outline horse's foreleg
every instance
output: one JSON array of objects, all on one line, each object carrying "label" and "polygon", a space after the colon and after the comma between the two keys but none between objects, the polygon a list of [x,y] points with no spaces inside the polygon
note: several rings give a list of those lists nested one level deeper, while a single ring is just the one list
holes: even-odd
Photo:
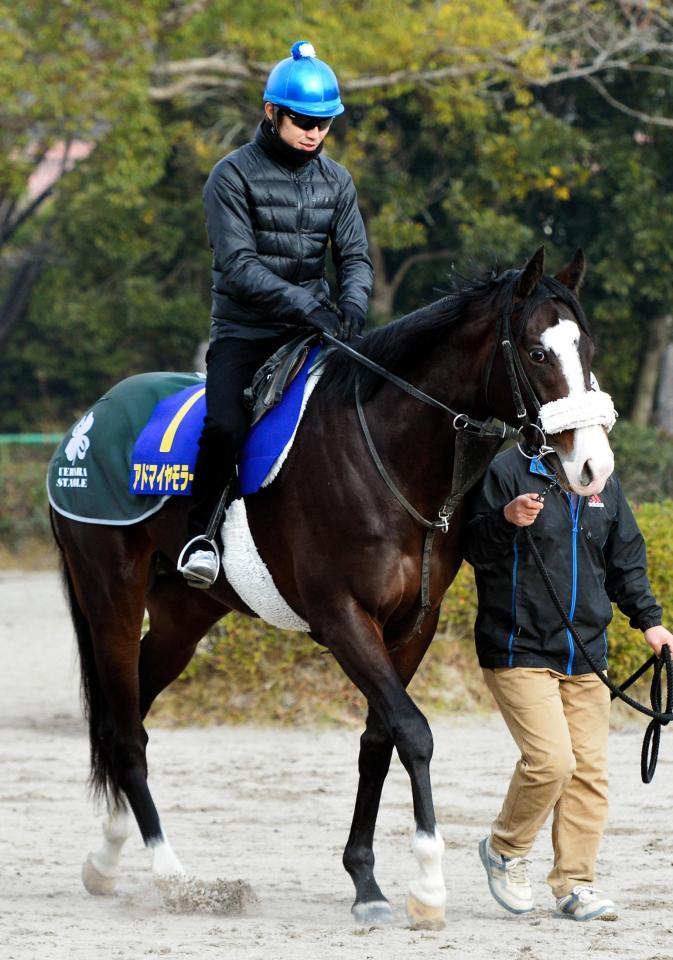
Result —
[{"label": "horse's foreleg", "polygon": [[[343,860],[346,870],[350,873],[356,888],[356,898],[352,910],[355,920],[364,923],[384,923],[392,921],[392,911],[375,880],[373,842],[382,789],[388,772],[393,745],[392,739],[375,711],[369,710],[366,727],[361,740],[359,759],[359,785],[351,829]],[[426,618],[422,631],[405,644],[392,659],[399,677],[405,686],[413,676],[435,632],[438,616],[438,611]]]},{"label": "horse's foreleg", "polygon": [[[429,766],[433,750],[433,739],[427,720],[407,693],[384,646],[380,628],[365,611],[357,607],[346,609],[342,607],[329,618],[329,611],[315,611],[315,616],[309,615],[312,631],[332,652],[349,677],[358,685],[367,698],[370,708],[376,711],[410,777],[416,826],[412,847],[419,865],[419,875],[410,884],[407,909],[412,926],[441,927],[444,921],[446,892],[442,871],[443,842],[437,830],[432,796]],[[370,784],[363,787],[365,806],[375,796],[372,787],[383,778],[380,772]],[[373,837],[374,814],[369,816],[369,829]],[[379,747],[379,759],[384,755]]]},{"label": "horse's foreleg", "polygon": [[363,924],[392,922],[393,916],[389,903],[381,891],[374,876],[375,859],[373,849],[374,833],[383,785],[389,768],[394,743],[375,711],[369,709],[366,728],[361,738],[359,758],[359,782],[351,829],[343,857],[343,865],[352,878],[356,891],[352,912],[356,921]]}]

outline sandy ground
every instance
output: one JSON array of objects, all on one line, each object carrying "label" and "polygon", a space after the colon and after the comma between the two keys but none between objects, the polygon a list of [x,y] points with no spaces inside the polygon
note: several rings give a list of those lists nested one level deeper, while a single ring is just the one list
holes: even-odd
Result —
[{"label": "sandy ground", "polygon": [[244,879],[253,886],[259,902],[242,916],[169,913],[151,882],[148,857],[135,831],[125,850],[118,894],[109,898],[90,897],[78,878],[83,857],[98,844],[99,822],[86,794],[87,743],[79,709],[72,637],[57,579],[52,573],[26,574],[0,573],[0,616],[2,660],[0,675],[0,809],[0,959],[11,960],[170,957],[310,960],[360,958],[457,957],[484,960],[503,955],[516,960],[547,960],[551,957],[627,957],[631,960],[673,960],[673,917],[670,888],[673,871],[673,836],[670,825],[673,760],[673,735],[664,733],[662,755],[654,784],[645,787],[639,780],[640,731],[634,728],[614,732],[611,742],[612,812],[602,850],[600,881],[623,908],[619,922],[579,924],[554,918],[544,878],[550,866],[550,839],[546,831],[533,850],[532,874],[540,907],[523,919],[504,914],[489,895],[476,849],[503,795],[516,754],[498,718],[465,718],[435,723],[434,787],[440,825],[448,846],[444,866],[449,895],[447,926],[443,932],[413,932],[407,928],[402,906],[407,882],[415,868],[409,847],[412,819],[408,780],[396,761],[385,789],[377,837],[378,879],[397,912],[397,925],[386,929],[358,929],[350,919],[351,885],[339,862],[354,799],[358,730],[259,729],[253,726],[151,731],[150,758],[154,794],[173,845],[188,870],[203,879]]}]

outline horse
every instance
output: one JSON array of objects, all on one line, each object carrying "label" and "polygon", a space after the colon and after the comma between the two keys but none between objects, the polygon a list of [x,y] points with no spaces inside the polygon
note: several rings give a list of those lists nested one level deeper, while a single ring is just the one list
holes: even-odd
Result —
[{"label": "horse", "polygon": [[[451,518],[433,522],[437,533],[425,576],[427,601],[419,617],[425,528],[418,518],[435,515],[451,487],[459,428],[491,414],[514,423],[536,418],[539,405],[589,398],[593,341],[577,294],[586,268],[581,250],[555,277],[544,273],[544,248],[538,249],[521,268],[458,279],[453,290],[439,300],[367,334],[357,343],[360,354],[413,386],[410,392],[333,349],[325,360],[292,449],[275,481],[245,501],[253,538],[282,598],[309,625],[311,638],[326,648],[365,696],[369,708],[359,750],[359,784],[343,864],[355,886],[352,914],[359,923],[390,923],[393,909],[375,879],[373,841],[381,794],[394,747],[410,779],[415,825],[411,847],[418,866],[408,888],[406,907],[412,926],[442,927],[447,893],[442,872],[443,841],[436,822],[429,772],[434,740],[427,720],[406,690],[436,632],[441,600],[460,567],[465,500],[460,496]],[[92,788],[108,799],[102,846],[83,863],[83,882],[90,893],[111,893],[116,887],[121,849],[130,831],[130,807],[150,854],[154,879],[183,875],[183,868],[167,839],[149,789],[144,721],[156,696],[183,671],[206,632],[232,609],[255,617],[221,572],[211,590],[193,590],[176,571],[176,561],[186,537],[189,497],[172,497],[153,515],[127,527],[81,523],[51,511],[79,650],[84,704],[89,726]],[[597,423],[566,427],[549,439],[566,487],[585,496],[600,492],[614,466],[606,429]],[[390,484],[384,483],[371,447],[373,443]],[[150,627],[141,638],[145,609]],[[367,441],[357,409],[366,417]],[[516,364],[505,362],[508,348]]]}]

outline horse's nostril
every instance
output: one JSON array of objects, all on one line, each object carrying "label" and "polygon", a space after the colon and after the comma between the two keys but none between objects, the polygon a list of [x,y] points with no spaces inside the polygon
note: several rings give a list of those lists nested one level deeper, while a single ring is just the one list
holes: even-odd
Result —
[{"label": "horse's nostril", "polygon": [[583,486],[588,486],[594,479],[592,471],[590,465],[590,461],[586,461],[583,466],[581,472],[580,477],[580,481]]}]

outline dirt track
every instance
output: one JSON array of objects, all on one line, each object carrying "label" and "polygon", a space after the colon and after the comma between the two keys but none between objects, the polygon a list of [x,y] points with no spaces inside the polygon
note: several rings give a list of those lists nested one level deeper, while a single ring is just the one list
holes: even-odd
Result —
[{"label": "dirt track", "polygon": [[72,637],[55,574],[1,573],[0,578],[1,671],[0,708],[2,779],[0,786],[0,959],[11,960],[170,957],[311,960],[361,958],[457,957],[484,960],[503,955],[518,960],[544,960],[562,956],[673,960],[671,793],[673,789],[673,734],[664,730],[661,762],[653,785],[639,782],[640,730],[615,731],[611,743],[612,814],[602,851],[600,881],[623,908],[619,922],[580,924],[554,919],[544,878],[550,864],[550,841],[546,831],[533,850],[532,872],[540,908],[523,919],[504,914],[489,896],[476,848],[504,792],[516,754],[498,718],[435,723],[434,785],[440,825],[447,843],[445,873],[449,894],[447,929],[438,933],[406,930],[402,907],[406,885],[415,866],[408,846],[412,824],[409,784],[399,764],[395,763],[385,789],[377,839],[378,878],[398,914],[393,929],[358,930],[350,921],[351,884],[340,863],[354,797],[358,731],[231,728],[152,730],[150,756],[154,794],[173,845],[188,870],[203,879],[245,879],[251,883],[260,901],[243,916],[168,913],[151,881],[148,858],[135,832],[125,849],[118,894],[109,898],[90,898],[78,879],[83,858],[98,844],[99,824],[86,796],[87,744],[79,709]]}]

